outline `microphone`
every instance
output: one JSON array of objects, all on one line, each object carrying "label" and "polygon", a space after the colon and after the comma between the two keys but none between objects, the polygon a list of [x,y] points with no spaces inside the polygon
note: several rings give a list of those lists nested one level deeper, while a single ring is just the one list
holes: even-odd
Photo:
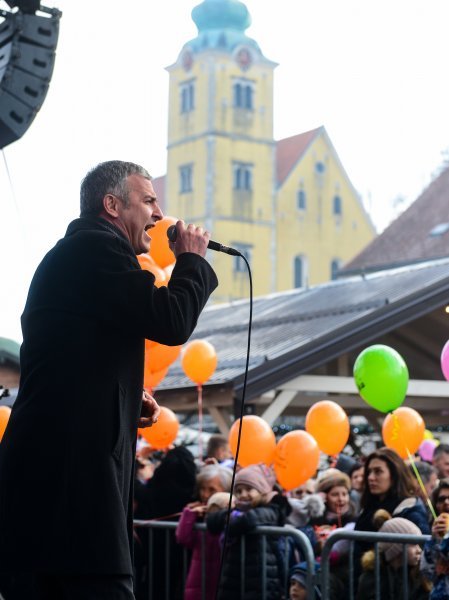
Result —
[{"label": "microphone", "polygon": [[[225,246],[213,240],[209,240],[207,247],[212,250],[219,252],[227,253],[227,254],[235,256],[241,256],[239,251],[230,247]],[[177,238],[177,230],[175,225],[171,225],[167,230],[167,236],[169,240],[173,243],[175,243]]]}]

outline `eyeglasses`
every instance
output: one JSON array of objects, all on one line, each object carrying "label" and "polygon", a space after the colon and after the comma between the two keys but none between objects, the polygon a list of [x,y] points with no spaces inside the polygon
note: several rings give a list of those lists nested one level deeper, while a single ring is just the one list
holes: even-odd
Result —
[{"label": "eyeglasses", "polygon": [[440,496],[437,498],[437,502],[443,503],[444,502],[448,500],[449,500],[449,496]]}]

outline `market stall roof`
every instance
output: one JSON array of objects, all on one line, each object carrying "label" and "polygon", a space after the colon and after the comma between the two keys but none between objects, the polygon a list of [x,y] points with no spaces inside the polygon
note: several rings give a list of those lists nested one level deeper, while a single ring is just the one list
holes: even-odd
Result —
[{"label": "market stall roof", "polygon": [[[309,288],[303,288],[256,298],[254,302],[251,346],[247,390],[248,400],[275,388],[303,373],[309,373],[344,354],[379,341],[385,336],[407,324],[413,323],[413,334],[409,340],[397,340],[410,371],[411,377],[419,379],[444,379],[439,370],[438,353],[449,336],[449,315],[443,310],[449,301],[449,257],[398,268],[344,278]],[[192,339],[205,339],[214,345],[218,356],[218,365],[214,374],[206,384],[206,388],[231,388],[236,398],[241,395],[245,368],[249,306],[249,301],[239,301],[228,304],[211,306],[203,312]],[[160,396],[196,386],[185,376],[179,360],[171,366],[167,375],[158,388]]]}]

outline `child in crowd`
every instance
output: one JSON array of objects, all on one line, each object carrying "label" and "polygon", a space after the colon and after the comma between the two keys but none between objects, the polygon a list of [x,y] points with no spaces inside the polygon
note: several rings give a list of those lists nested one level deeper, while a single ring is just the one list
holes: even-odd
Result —
[{"label": "child in crowd", "polygon": [[[380,599],[385,600],[397,600],[404,597],[402,573],[403,565],[403,544],[383,541],[378,544],[380,556]],[[418,544],[409,544],[407,548],[408,576],[408,600],[428,600],[429,596],[430,586],[419,571],[419,567],[422,550]],[[372,600],[376,598],[375,554],[374,550],[370,550],[362,556],[362,563],[363,571],[359,581],[356,600]],[[420,529],[412,522],[407,519],[399,517],[393,518],[384,510],[378,510],[373,519],[380,533],[393,533],[411,535],[421,535]]]},{"label": "child in crowd", "polygon": [[290,571],[289,590],[289,600],[307,600],[306,577],[306,573],[303,567],[299,565],[295,565]]},{"label": "child in crowd", "polygon": [[[291,510],[286,520],[286,525],[299,530],[307,536],[314,549],[318,541],[313,527],[311,521],[320,517],[324,514],[325,508],[325,504],[321,494],[306,492],[300,500],[298,497],[292,497],[291,492],[287,497]],[[283,556],[287,556],[288,566],[293,567],[293,565],[305,559],[302,548],[293,537],[285,538],[281,536],[279,543]],[[288,544],[288,550],[286,555],[285,548],[285,544]]]},{"label": "child in crowd", "polygon": [[[221,555],[221,549],[219,541],[219,536],[208,531],[204,534],[193,528],[198,519],[205,514],[209,514],[221,509],[228,509],[231,494],[224,492],[215,492],[208,500],[205,506],[201,504],[191,508],[186,507],[182,514],[176,530],[176,541],[192,551],[191,561],[185,585],[184,600],[201,600],[203,575],[201,564],[204,544],[204,554],[205,560],[204,569],[205,599],[214,599],[218,583]],[[234,506],[234,497],[230,505]]]},{"label": "child in crowd", "polygon": [[[241,538],[259,526],[283,526],[290,507],[286,498],[273,491],[275,478],[271,470],[261,464],[244,467],[236,474],[234,492],[236,499],[236,507],[231,513],[229,523],[229,537],[225,548],[224,567],[218,596],[219,600],[234,600],[241,597],[245,600],[262,597],[263,574],[265,573],[265,585],[266,600],[279,600],[284,580],[283,561],[278,548],[278,540],[269,535],[263,540],[262,536],[250,535],[245,537],[245,550],[244,573],[241,572],[242,566],[241,554],[243,550],[241,544]],[[218,534],[224,532],[226,521],[226,509],[207,515],[207,526],[210,532]],[[265,542],[265,566],[262,560]]]}]

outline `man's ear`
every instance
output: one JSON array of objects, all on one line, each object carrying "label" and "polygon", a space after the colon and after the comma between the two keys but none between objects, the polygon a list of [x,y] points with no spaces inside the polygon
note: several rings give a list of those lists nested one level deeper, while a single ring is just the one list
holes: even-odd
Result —
[{"label": "man's ear", "polygon": [[120,201],[117,197],[112,194],[106,194],[103,198],[103,208],[107,215],[114,218],[118,218],[119,214],[118,210]]}]

